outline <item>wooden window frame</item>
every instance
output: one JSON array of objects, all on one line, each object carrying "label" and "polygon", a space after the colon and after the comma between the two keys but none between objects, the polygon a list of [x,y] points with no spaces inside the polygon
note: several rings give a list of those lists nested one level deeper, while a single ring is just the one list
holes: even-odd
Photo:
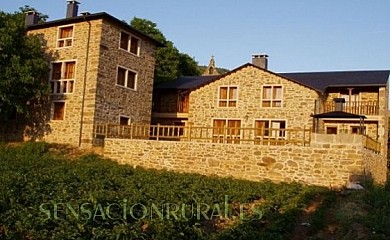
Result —
[{"label": "wooden window frame", "polygon": [[[116,84],[116,86],[122,87],[133,91],[137,91],[138,75],[139,74],[135,71],[131,69],[121,66],[117,66]],[[118,83],[119,77],[119,73],[120,69],[125,70],[125,77],[123,85]],[[130,72],[134,74],[134,87],[132,88],[128,86],[129,74]]]},{"label": "wooden window frame", "polygon": [[[128,116],[124,115],[120,115],[119,118],[119,125],[126,125],[124,126],[129,125],[130,125],[131,121],[131,118]],[[122,124],[122,120],[124,119],[127,119],[127,123],[126,124]]]},{"label": "wooden window frame", "polygon": [[[77,61],[75,60],[68,60],[66,61],[59,61],[51,62],[51,68],[49,80],[50,88],[50,92],[52,95],[56,95],[73,94],[75,91],[76,76],[77,68]],[[61,64],[60,73],[59,78],[53,78],[55,73],[55,69],[54,65],[56,64]],[[66,75],[70,72],[67,71],[67,67],[69,63],[73,63],[74,64],[72,77],[70,78]]]},{"label": "wooden window frame", "polygon": [[[283,101],[284,89],[283,85],[277,84],[269,84],[265,85],[262,85],[261,90],[261,107],[264,108],[278,108],[278,109],[283,107]],[[276,88],[280,88],[281,90],[281,95],[280,99],[278,98],[274,98],[277,96],[274,96],[274,89]],[[265,88],[271,88],[271,94],[270,98],[265,98],[264,96],[265,92]],[[264,103],[269,102],[269,106],[264,105],[266,104]],[[279,103],[279,106],[278,106],[274,103]]]},{"label": "wooden window frame", "polygon": [[[123,31],[120,32],[119,43],[119,49],[123,50],[136,56],[140,56],[141,43],[141,39],[127,32]],[[122,38],[122,34],[126,34],[128,37],[126,47],[122,46],[124,42],[123,42]],[[133,42],[135,41],[137,42],[135,52],[133,49],[134,47]]]},{"label": "wooden window frame", "polygon": [[[287,139],[287,132],[285,131],[287,128],[287,120],[285,119],[255,119],[254,122],[254,135],[255,143],[259,143],[263,140],[261,139],[267,140],[272,139],[283,140]],[[257,128],[256,125],[257,122],[263,122],[268,123],[268,127],[263,128],[268,130],[264,130],[264,134],[258,134],[258,132],[256,132],[262,128]],[[275,129],[272,127],[272,123],[276,122],[280,123],[284,122],[284,128],[277,128],[281,130],[272,130],[271,134],[269,133],[270,129]]]},{"label": "wooden window frame", "polygon": [[[52,104],[52,115],[51,119],[54,121],[61,121],[65,120],[66,104],[66,102],[64,101],[53,101]],[[61,103],[64,105],[63,106],[62,118],[57,118],[56,115],[56,104]]]},{"label": "wooden window frame", "polygon": [[333,134],[335,133],[328,133],[328,127],[330,129],[331,128],[335,128],[336,130],[336,131],[335,135],[339,134],[339,127],[336,125],[327,125],[329,126],[325,126],[325,134],[330,134],[328,135]]},{"label": "wooden window frame", "polygon": [[[74,37],[75,27],[74,23],[73,25],[69,25],[59,26],[58,29],[56,44],[56,47],[61,49],[66,48],[73,47]],[[64,28],[72,28],[72,36],[70,37],[61,37],[62,29],[66,29]],[[65,44],[68,42],[70,42],[70,45]],[[63,46],[61,46],[61,43],[63,43]]]},{"label": "wooden window frame", "polygon": [[[242,119],[230,118],[216,118],[212,119],[212,142],[215,143],[231,143],[238,144],[240,143],[240,139],[242,139],[242,130],[241,132],[242,124]],[[228,129],[229,127],[229,122],[231,121],[235,121],[235,122],[239,121],[240,126],[238,127],[232,127],[235,128],[240,128],[238,129],[231,129],[230,128],[230,133],[229,133],[224,132],[226,128],[226,125]],[[218,129],[218,132],[215,132],[217,127],[215,127],[215,121],[224,121],[224,125],[222,128]],[[238,133],[235,131],[239,131]],[[224,138],[226,135],[226,139]]]},{"label": "wooden window frame", "polygon": [[[237,107],[238,101],[238,95],[239,89],[237,85],[222,85],[224,86],[219,86],[218,91],[218,107],[223,108],[233,108]],[[227,90],[226,98],[225,99],[221,98],[221,90],[222,88],[226,88]],[[235,88],[236,90],[236,94],[235,98],[231,98],[230,94],[230,90],[232,89]],[[226,104],[221,104],[224,103]],[[232,104],[233,106],[230,105]],[[223,106],[224,105],[226,106]]]}]

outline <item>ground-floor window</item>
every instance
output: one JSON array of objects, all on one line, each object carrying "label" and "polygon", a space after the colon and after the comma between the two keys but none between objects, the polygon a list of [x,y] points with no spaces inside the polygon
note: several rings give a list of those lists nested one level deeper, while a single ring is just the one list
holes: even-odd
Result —
[{"label": "ground-floor window", "polygon": [[338,133],[338,129],[337,126],[327,126],[326,129],[326,134],[336,134]]},{"label": "ground-floor window", "polygon": [[53,112],[52,119],[55,120],[64,120],[65,106],[65,102],[53,102]]},{"label": "ground-floor window", "polygon": [[213,142],[222,143],[238,143],[240,142],[241,120],[221,119],[214,119],[213,124]]},{"label": "ground-floor window", "polygon": [[284,120],[256,120],[255,123],[255,134],[254,132],[255,139],[255,143],[259,144],[262,140],[276,139],[279,140],[285,139],[286,135],[286,121]]}]

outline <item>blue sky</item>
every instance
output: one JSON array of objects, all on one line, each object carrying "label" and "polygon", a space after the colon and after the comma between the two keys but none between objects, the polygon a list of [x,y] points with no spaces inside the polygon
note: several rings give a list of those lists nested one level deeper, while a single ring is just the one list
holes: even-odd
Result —
[{"label": "blue sky", "polygon": [[[199,0],[195,1],[177,0],[150,0],[136,1],[114,0],[110,1],[92,0],[81,0],[80,11],[99,12],[104,11],[122,20],[130,21],[134,16],[147,19],[156,23],[167,39],[171,40],[180,51],[188,54],[202,65],[207,65],[211,55],[215,56],[217,66],[232,69],[251,61],[251,55],[255,53],[264,53],[269,55],[269,70],[277,72],[321,71],[350,70],[367,70],[390,69],[390,0],[273,0]],[[7,12],[14,12],[22,5],[29,5],[48,15],[51,21],[65,17],[66,7],[66,0],[0,0],[0,10]]]}]

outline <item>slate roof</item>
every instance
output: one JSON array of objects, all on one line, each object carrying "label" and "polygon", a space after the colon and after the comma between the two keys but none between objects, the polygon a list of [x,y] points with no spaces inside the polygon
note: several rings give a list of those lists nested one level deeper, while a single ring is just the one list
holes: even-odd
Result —
[{"label": "slate roof", "polygon": [[79,16],[61,19],[27,26],[27,30],[33,30],[51,27],[82,22],[89,20],[105,19],[120,26],[122,28],[126,30],[131,32],[141,38],[148,40],[153,43],[158,47],[165,47],[165,45],[151,37],[135,29],[128,24],[124,21],[120,20],[105,12],[98,12],[100,13],[96,13],[83,16]]},{"label": "slate roof", "polygon": [[179,77],[179,78],[175,80],[160,84],[155,88],[159,89],[174,89],[183,90],[194,89],[206,84],[207,84],[221,77],[220,75],[213,75],[211,76],[187,76]]},{"label": "slate roof", "polygon": [[[389,79],[390,70],[357,71],[346,71],[324,72],[313,72],[291,73],[276,73],[266,70],[268,72],[288,79],[289,80],[305,86],[320,92],[325,92],[328,87],[352,87],[382,86],[386,86]],[[175,89],[186,90],[195,89],[235,72],[247,66],[255,66],[249,63],[248,63],[225,74],[213,76],[201,76],[181,77],[173,81],[167,82],[156,86],[156,89]]]},{"label": "slate roof", "polygon": [[359,86],[363,87],[372,86],[386,86],[389,78],[390,70],[380,70],[378,71],[347,71],[325,72],[314,72],[292,73],[280,73],[279,75],[283,76],[287,78],[296,80],[304,85],[309,86],[322,92],[323,92],[329,87],[355,87]]}]

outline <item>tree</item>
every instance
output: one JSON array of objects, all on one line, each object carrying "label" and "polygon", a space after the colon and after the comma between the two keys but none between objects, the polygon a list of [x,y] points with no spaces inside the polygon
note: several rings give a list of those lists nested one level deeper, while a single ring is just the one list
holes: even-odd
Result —
[{"label": "tree", "polygon": [[135,17],[131,20],[130,25],[137,30],[163,43],[166,47],[158,49],[156,53],[155,83],[159,83],[173,80],[181,76],[199,75],[200,73],[197,66],[197,62],[192,58],[188,54],[182,53],[177,49],[171,41],[167,40],[161,31],[157,28],[157,24],[148,20]]},{"label": "tree", "polygon": [[[41,106],[48,102],[49,91],[47,82],[49,69],[45,54],[42,48],[42,41],[38,36],[28,36],[24,23],[25,15],[23,10],[34,10],[26,5],[19,12],[11,13],[0,12],[0,116],[3,118],[11,112],[15,111],[26,120],[31,122],[37,120],[37,115],[41,115],[42,111],[38,111],[38,106],[43,107]],[[33,123],[34,126],[39,123]]]}]

